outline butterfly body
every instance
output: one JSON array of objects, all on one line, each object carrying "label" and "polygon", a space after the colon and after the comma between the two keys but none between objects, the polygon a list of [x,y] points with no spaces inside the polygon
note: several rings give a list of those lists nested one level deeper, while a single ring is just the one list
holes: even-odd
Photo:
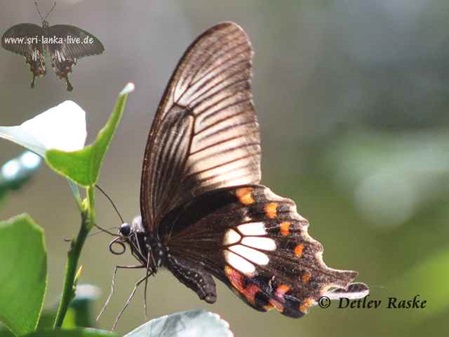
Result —
[{"label": "butterfly body", "polygon": [[50,55],[52,67],[56,75],[61,79],[65,80],[68,92],[74,89],[67,76],[72,72],[72,67],[76,64],[78,59],[87,56],[101,54],[104,50],[102,43],[94,36],[88,32],[75,26],[69,25],[54,25],[50,26],[46,20],[42,20],[42,26],[30,23],[24,23],[12,26],[2,35],[2,47],[7,50],[24,56],[26,62],[30,67],[33,77],[30,87],[34,88],[36,78],[42,77],[46,75],[45,54]]},{"label": "butterfly body", "polygon": [[357,272],[327,268],[322,259],[323,246],[308,234],[308,221],[299,214],[293,201],[277,195],[261,183],[259,130],[250,88],[252,51],[247,35],[237,24],[226,22],[212,27],[204,33],[188,48],[169,82],[150,130],[144,156],[141,185],[141,215],[131,225],[123,224],[117,241],[129,244],[132,253],[147,271],[147,276],[156,273],[159,267],[165,267],[180,281],[208,303],[215,303],[217,296],[214,277],[225,284],[248,305],[260,312],[274,308],[286,316],[297,318],[303,316],[324,294],[331,293],[335,296],[362,297],[368,293],[367,285],[352,282]]}]

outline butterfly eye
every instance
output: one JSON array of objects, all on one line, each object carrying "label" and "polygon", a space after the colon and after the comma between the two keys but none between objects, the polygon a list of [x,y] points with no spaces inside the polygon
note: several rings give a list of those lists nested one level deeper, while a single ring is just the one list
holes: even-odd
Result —
[{"label": "butterfly eye", "polygon": [[127,223],[123,223],[120,227],[119,232],[122,236],[127,237],[129,236],[131,232],[131,228],[129,224]]}]

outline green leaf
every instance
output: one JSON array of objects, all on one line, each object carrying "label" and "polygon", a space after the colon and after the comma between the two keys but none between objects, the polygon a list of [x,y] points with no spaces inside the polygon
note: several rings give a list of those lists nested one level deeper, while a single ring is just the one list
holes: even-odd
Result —
[{"label": "green leaf", "polygon": [[102,330],[90,328],[80,328],[76,329],[60,329],[54,330],[48,329],[38,330],[23,337],[119,337],[119,335],[113,332]]},{"label": "green leaf", "polygon": [[191,311],[181,312],[151,320],[137,328],[124,337],[153,337],[160,336],[181,337],[185,336],[194,337],[201,337],[205,336],[212,337],[232,337],[233,335],[229,328],[229,324],[216,314],[203,310],[195,310]]},{"label": "green leaf", "polygon": [[67,152],[56,150],[50,150],[46,152],[46,160],[48,165],[54,170],[60,174],[74,181],[82,186],[92,186],[97,182],[102,162],[111,142],[112,138],[115,133],[124,111],[128,94],[133,90],[133,85],[129,83],[120,94],[116,102],[114,110],[105,126],[100,131],[94,143],[81,150],[72,152]]},{"label": "green leaf", "polygon": [[47,270],[46,251],[43,230],[27,215],[21,215],[0,223],[0,319],[16,336],[31,332],[36,328],[42,308],[46,288],[47,276]]},{"label": "green leaf", "polygon": [[0,337],[15,337],[15,335],[7,329],[2,326],[0,326]]}]

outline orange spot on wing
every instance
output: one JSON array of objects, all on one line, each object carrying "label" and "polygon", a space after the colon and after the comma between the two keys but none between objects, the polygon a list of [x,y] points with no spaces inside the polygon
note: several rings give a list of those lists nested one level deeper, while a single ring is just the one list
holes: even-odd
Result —
[{"label": "orange spot on wing", "polygon": [[269,299],[270,304],[278,311],[281,312],[284,310],[284,305],[278,301],[274,299]]},{"label": "orange spot on wing", "polygon": [[246,188],[241,188],[236,191],[236,195],[241,203],[245,205],[249,205],[255,202],[255,201],[252,195],[253,188],[248,187]]},{"label": "orange spot on wing", "polygon": [[266,305],[262,308],[265,309],[267,311],[271,310],[272,308],[273,310],[273,305],[271,304],[267,304],[269,305]]},{"label": "orange spot on wing", "polygon": [[277,210],[278,204],[274,202],[270,203],[268,203],[265,207],[265,213],[268,218],[273,219],[277,216]]},{"label": "orange spot on wing", "polygon": [[280,233],[284,236],[288,236],[290,233],[290,229],[291,223],[289,222],[282,222],[280,225]]},{"label": "orange spot on wing", "polygon": [[300,257],[302,254],[304,249],[304,245],[302,244],[297,245],[294,249],[294,252],[295,256]]},{"label": "orange spot on wing", "polygon": [[302,282],[304,283],[308,283],[311,277],[312,276],[310,272],[305,272],[301,277]]},{"label": "orange spot on wing", "polygon": [[284,295],[290,290],[290,286],[284,284],[280,284],[276,289],[275,294],[277,297],[283,298]]},{"label": "orange spot on wing", "polygon": [[312,298],[306,298],[303,303],[299,306],[299,310],[304,313],[308,313],[307,312],[311,306],[315,303],[315,300]]}]

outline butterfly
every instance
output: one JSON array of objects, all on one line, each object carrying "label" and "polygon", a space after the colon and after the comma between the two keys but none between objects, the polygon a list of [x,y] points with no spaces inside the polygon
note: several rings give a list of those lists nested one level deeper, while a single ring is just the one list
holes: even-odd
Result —
[{"label": "butterfly", "polygon": [[30,67],[33,77],[30,88],[34,88],[36,77],[43,77],[46,73],[45,57],[44,53],[50,54],[53,69],[58,77],[65,80],[67,90],[72,92],[73,88],[68,78],[68,74],[72,72],[72,66],[76,64],[78,59],[88,56],[100,54],[104,51],[103,43],[90,33],[80,28],[70,25],[54,25],[50,26],[46,18],[54,8],[56,4],[56,2],[44,18],[43,18],[35,1],[36,8],[42,20],[42,27],[35,24],[25,23],[15,25],[8,29],[3,35],[1,41],[1,45],[5,49],[25,57],[25,61]]},{"label": "butterfly", "polygon": [[208,303],[214,303],[217,299],[215,278],[224,283],[247,304],[256,310],[265,311],[273,308],[289,317],[300,318],[325,294],[334,299],[341,297],[360,298],[368,295],[368,287],[362,283],[352,283],[358,272],[327,268],[322,259],[323,246],[307,233],[308,221],[297,212],[294,201],[277,195],[261,183],[261,149],[259,131],[251,90],[252,62],[253,51],[248,37],[241,27],[231,22],[224,22],[212,27],[197,38],[185,52],[171,78],[158,108],[149,133],[143,161],[140,196],[141,215],[130,224],[124,223],[119,230],[119,236],[111,242],[111,252],[114,244],[127,245],[140,264],[133,266],[116,266],[120,268],[145,268],[146,274],[135,287],[164,266],[180,281]]}]

